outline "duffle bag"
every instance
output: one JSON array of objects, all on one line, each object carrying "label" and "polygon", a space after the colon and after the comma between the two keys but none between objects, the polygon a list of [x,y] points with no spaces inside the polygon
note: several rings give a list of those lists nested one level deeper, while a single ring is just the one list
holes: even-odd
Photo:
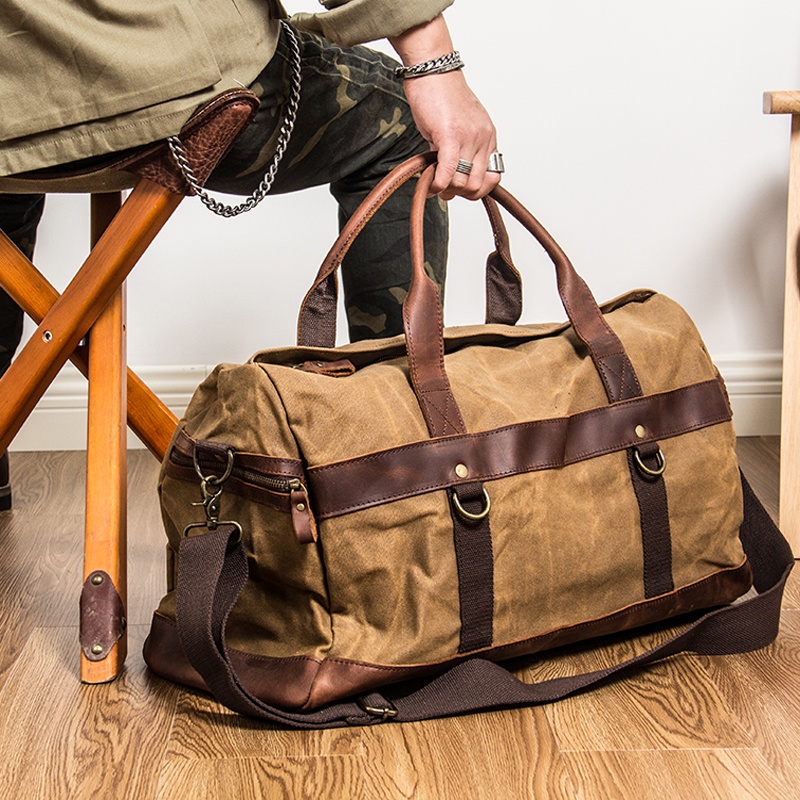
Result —
[{"label": "duffle bag", "polygon": [[[777,635],[783,586],[793,563],[792,552],[740,473],[727,391],[691,319],[677,303],[651,290],[635,290],[600,307],[561,249],[529,212],[501,186],[485,202],[498,249],[488,259],[486,324],[443,329],[440,294],[424,270],[422,210],[431,179],[430,157],[419,156],[400,166],[375,189],[346,225],[301,305],[297,346],[258,352],[246,365],[221,364],[197,389],[163,462],[159,490],[171,558],[169,590],[155,613],[145,648],[146,664],[161,677],[212,693],[236,712],[303,729],[412,720],[557,700],[679,651],[724,655],[764,647]],[[338,267],[349,245],[390,193],[419,175],[410,219],[413,278],[403,308],[405,336],[335,346]],[[673,619],[685,622],[656,647],[607,670],[523,684],[498,662]],[[551,258],[567,322],[518,325],[522,290],[497,205],[502,206],[530,232]]]}]

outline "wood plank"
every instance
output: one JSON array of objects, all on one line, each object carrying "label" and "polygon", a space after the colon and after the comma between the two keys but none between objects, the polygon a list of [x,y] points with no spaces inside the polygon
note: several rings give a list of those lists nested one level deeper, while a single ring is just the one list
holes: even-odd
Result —
[{"label": "wood plank", "polygon": [[795,790],[795,796],[800,795],[800,693],[798,689],[800,676],[800,611],[784,611],[780,633],[775,643],[762,650],[733,657],[714,659],[713,678],[725,695],[728,704],[734,711],[751,744],[759,748],[772,768]]},{"label": "wood plank", "polygon": [[153,612],[166,591],[166,539],[158,501],[157,486],[160,464],[150,453],[144,450],[133,450],[128,452],[128,562],[130,578],[128,584],[128,612],[129,624],[150,624]]},{"label": "wood plank", "polygon": [[292,758],[304,756],[353,755],[360,756],[362,752],[361,730],[352,728],[318,731],[304,731],[283,729],[265,722],[238,716],[207,695],[187,691],[180,698],[169,743],[168,757],[173,760],[197,761],[263,757],[269,759]]},{"label": "wood plank", "polygon": [[177,798],[191,798],[195,800],[220,800],[225,797],[240,800],[296,800],[307,798],[317,800],[354,800],[363,797],[363,780],[360,760],[353,756],[328,756],[324,757],[289,757],[280,759],[248,758],[191,761],[168,759],[164,766],[156,800],[173,800]]},{"label": "wood plank", "polygon": [[77,451],[70,453],[48,452],[38,453],[10,452],[9,456],[14,497],[13,510],[0,516],[0,532],[8,519],[33,521],[49,515],[54,519],[70,519],[84,514],[85,488],[85,452]]},{"label": "wood plank", "polygon": [[542,709],[533,708],[397,725],[389,724],[363,729],[366,798],[370,800],[390,800],[413,797],[417,800],[462,800],[468,798],[573,798],[575,793]]},{"label": "wood plank", "polygon": [[[572,750],[613,750],[731,748],[748,746],[749,742],[708,671],[708,658],[688,655],[675,657],[650,666],[623,679],[587,693],[567,698],[546,708],[546,713],[562,752]],[[652,646],[669,635],[674,628],[664,627],[644,636],[631,639],[621,636],[597,649],[568,648],[563,659],[555,657],[530,671],[526,680],[543,679],[599,669],[623,661]]]},{"label": "wood plank", "polygon": [[[145,623],[132,631],[131,656],[118,683],[80,688],[74,660],[81,553],[83,458],[81,453],[13,454],[15,509],[0,516],[0,784],[9,797],[229,797],[234,790],[245,797],[471,798],[652,797],[786,797],[800,794],[800,612],[786,610],[778,643],[758,653],[716,658],[677,658],[656,668],[656,675],[644,675],[550,707],[486,714],[407,725],[323,732],[277,731],[222,710],[212,699],[180,689],[147,673],[140,659],[141,644],[153,608],[164,592],[164,538],[155,491],[158,463],[144,450],[129,453],[130,604],[132,617]],[[603,664],[667,635],[667,630],[654,632],[634,646],[613,642],[594,656],[572,647],[556,662],[544,657],[528,670],[542,678]],[[757,442],[751,453],[768,489],[775,456],[769,442]],[[41,631],[42,620],[69,625],[63,631]],[[787,601],[796,596],[800,573],[792,576]],[[547,720],[552,714],[559,726],[557,739]],[[679,665],[697,662],[699,675]],[[129,683],[122,700],[113,693]],[[699,733],[688,730],[698,720]]]},{"label": "wood plank", "polygon": [[80,684],[74,652],[77,628],[38,628],[33,634],[0,693],[0,787],[16,787],[15,797],[68,798],[154,797],[179,689],[164,682],[150,680],[139,653],[145,631],[137,626],[130,631],[135,654],[121,677],[113,683],[91,686]]},{"label": "wood plank", "polygon": [[753,749],[729,750],[714,750],[619,752],[573,752],[565,755],[569,770],[578,788],[578,797],[593,800],[600,798],[635,798],[639,800],[662,800],[669,798],[684,800],[789,800],[795,796],[772,772],[759,752]]}]

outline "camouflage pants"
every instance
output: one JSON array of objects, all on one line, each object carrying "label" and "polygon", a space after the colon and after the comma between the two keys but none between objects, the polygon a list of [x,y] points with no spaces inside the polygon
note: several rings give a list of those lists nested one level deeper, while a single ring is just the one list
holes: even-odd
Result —
[{"label": "camouflage pants", "polygon": [[[340,225],[344,224],[364,197],[391,169],[410,156],[429,149],[415,126],[400,83],[393,75],[395,61],[366,47],[342,48],[313,35],[299,33],[302,58],[302,93],[295,127],[271,193],[286,193],[327,183],[338,204]],[[351,340],[390,336],[402,331],[401,305],[410,279],[408,214],[413,186],[405,185],[385,204],[355,241],[342,266],[345,301]],[[283,32],[276,53],[251,87],[262,101],[257,116],[209,180],[209,189],[247,196],[259,183],[276,147],[290,80],[290,52]],[[30,258],[44,198],[34,195],[0,195],[0,226]],[[446,205],[435,197],[427,202],[425,226],[426,260],[430,274],[443,287],[446,262],[448,227]],[[0,289],[0,375],[7,367],[21,337],[22,313]],[[318,265],[307,265],[309,286]],[[268,200],[252,213],[268,214]],[[270,253],[264,253],[265,270],[270,268]],[[284,261],[277,253],[274,259],[276,267]]]},{"label": "camouflage pants", "polygon": [[[40,195],[8,195],[0,194],[0,227],[28,258],[32,258],[38,225],[44,205],[44,197]],[[23,325],[23,313],[6,292],[0,289],[0,376],[4,373],[8,367],[21,338]]]}]

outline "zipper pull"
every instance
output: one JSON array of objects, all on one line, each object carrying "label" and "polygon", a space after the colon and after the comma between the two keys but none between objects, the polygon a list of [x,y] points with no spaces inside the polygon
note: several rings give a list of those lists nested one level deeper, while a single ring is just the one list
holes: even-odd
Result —
[{"label": "zipper pull", "polygon": [[315,521],[311,512],[307,490],[300,480],[292,479],[289,484],[291,490],[290,499],[293,528],[298,540],[302,544],[310,544],[317,541],[318,535]]}]

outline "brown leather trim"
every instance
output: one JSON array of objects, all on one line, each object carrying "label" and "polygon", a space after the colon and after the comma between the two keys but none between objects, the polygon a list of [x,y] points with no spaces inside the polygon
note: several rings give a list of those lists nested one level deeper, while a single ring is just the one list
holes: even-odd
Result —
[{"label": "brown leather trim", "polygon": [[411,666],[391,666],[362,663],[340,659],[328,658],[321,665],[310,694],[307,710],[356,694],[361,694],[388,684],[435,675],[471,657],[478,657],[499,661],[537,653],[596,637],[625,631],[703,609],[724,605],[736,599],[746,592],[752,584],[752,575],[749,564],[746,560],[739,567],[718,572],[695,583],[667,595],[637,603],[605,617],[580,623],[523,640],[435,663]]},{"label": "brown leather trim", "polygon": [[80,643],[84,656],[91,662],[101,661],[108,656],[114,644],[122,637],[127,625],[124,604],[109,574],[102,570],[95,570],[87,576],[80,597]]},{"label": "brown leather trim", "polygon": [[401,186],[412,178],[436,157],[434,153],[425,153],[413,157],[396,168],[379,182],[364,202],[349,219],[322,264],[315,278],[314,283],[305,296],[298,315],[297,332],[297,346],[334,348],[336,343],[336,310],[338,293],[337,276],[338,269],[354,240],[387,199]]},{"label": "brown leather trim", "polygon": [[[255,502],[289,513],[292,509],[289,492],[274,491],[258,483],[258,478],[268,479],[299,479],[303,484],[307,482],[306,473],[300,460],[284,459],[249,453],[234,452],[234,472],[225,484],[225,490]],[[182,429],[176,438],[165,467],[165,475],[178,480],[199,483],[199,478],[191,462],[196,441]],[[223,475],[226,460],[216,452],[222,447],[216,443],[210,443],[203,451],[203,457],[218,462],[218,467],[211,463],[204,467],[210,474]],[[190,463],[178,463],[180,457]],[[245,470],[253,475],[246,475],[240,471]]]},{"label": "brown leather trim", "polygon": [[[245,653],[235,650],[228,650],[231,660],[237,672],[243,678],[249,691],[264,702],[286,708],[303,708],[307,703],[313,682],[321,663],[319,659],[305,656],[286,658],[272,658]],[[153,617],[151,628],[143,648],[144,659],[150,669],[163,678],[187,686],[204,691],[208,689],[203,679],[185,657],[180,642],[175,621],[156,612]]]},{"label": "brown leather trim", "polygon": [[[250,501],[276,509],[287,513],[291,513],[290,497],[289,493],[274,492],[232,476],[225,484],[225,491],[244,498]],[[193,467],[178,466],[169,460],[165,466],[165,474],[174,479],[196,484],[200,491],[200,481]]]},{"label": "brown leather trim", "polygon": [[[234,452],[234,468],[238,467],[258,472],[268,477],[272,476],[305,479],[305,473],[303,462],[298,459],[275,458],[269,456],[239,451]],[[182,429],[176,438],[173,450],[188,459],[192,459],[196,443],[195,439],[191,437]],[[220,458],[220,473],[225,464],[224,460]]]},{"label": "brown leather trim", "polygon": [[[180,131],[179,137],[195,176],[202,187],[206,180],[234,143],[243,129],[253,120],[260,105],[258,97],[248,90],[238,89],[225,92],[200,107]],[[153,181],[178,194],[193,195],[194,191],[186,182],[165,142],[158,142],[153,147],[142,150],[133,157],[121,161],[115,168],[134,173]]]},{"label": "brown leather trim", "polygon": [[443,320],[439,289],[424,271],[423,211],[434,172],[433,166],[427,168],[420,178],[412,200],[411,223],[412,276],[409,290],[403,305],[403,320],[406,339],[410,379],[429,432],[432,437],[466,433],[466,427],[453,394],[444,363]]},{"label": "brown leather trim", "polygon": [[[228,651],[238,675],[248,690],[262,701],[286,709],[309,710],[386,685],[437,674],[471,657],[477,656],[497,661],[528,655],[596,637],[629,630],[700,610],[727,604],[744,594],[752,584],[752,575],[748,561],[744,560],[738,567],[720,571],[669,594],[636,603],[604,617],[583,622],[533,637],[442,661],[410,666],[381,665],[328,657],[323,661],[310,657],[273,658],[251,655],[234,650]],[[174,621],[156,613],[144,649],[145,660],[151,670],[162,677],[207,692],[205,684],[183,655]]]},{"label": "brown leather trim", "polygon": [[619,338],[606,321],[589,287],[577,273],[563,250],[537,219],[513,196],[502,186],[497,186],[490,195],[520,222],[539,242],[550,257],[555,267],[558,291],[564,307],[576,333],[588,348],[605,388],[609,401],[615,402],[643,394],[634,369]]},{"label": "brown leather trim", "polygon": [[[636,445],[671,437],[730,420],[732,414],[721,379],[714,379],[671,391],[639,397],[567,416],[518,424],[485,432],[427,440],[374,453],[348,460],[308,468],[310,492],[318,519],[330,518],[365,508],[467,482],[492,480],[515,474],[564,466]],[[460,480],[453,471],[457,464],[468,465],[469,477]],[[639,424],[645,427],[645,437],[638,438],[634,430]]]},{"label": "brown leather trim", "polygon": [[490,324],[500,324],[515,325],[522,313],[522,279],[512,260],[508,234],[496,203],[491,197],[485,196],[483,203],[489,217],[493,231],[496,250],[487,257],[485,277],[486,295],[486,304],[485,323]]},{"label": "brown leather trim", "polygon": [[[224,92],[199,108],[182,128],[179,137],[188,153],[195,175],[202,184],[236,139],[239,133],[255,116],[260,104],[257,96],[248,90],[235,89]],[[166,142],[159,141],[140,147],[20,174],[13,177],[40,186],[40,191],[47,191],[47,181],[56,182],[117,172],[146,177],[178,194],[193,194],[175,165]],[[118,188],[126,188],[133,183],[124,178]],[[112,182],[108,186],[118,186]]]}]

